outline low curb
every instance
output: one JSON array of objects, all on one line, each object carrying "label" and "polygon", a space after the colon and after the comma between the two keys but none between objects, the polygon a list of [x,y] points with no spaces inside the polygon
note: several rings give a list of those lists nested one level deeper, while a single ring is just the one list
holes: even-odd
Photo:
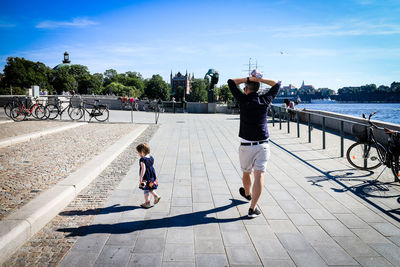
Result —
[{"label": "low curb", "polygon": [[15,251],[41,229],[69,204],[79,193],[83,189],[88,185],[116,158],[149,126],[141,125],[130,133],[124,136],[99,155],[94,158],[63,180],[48,190],[44,192],[15,212],[0,222],[0,264],[4,263]]},{"label": "low curb", "polygon": [[39,138],[39,137],[63,131],[69,129],[75,128],[87,124],[85,123],[80,122],[78,123],[72,123],[68,125],[50,129],[41,131],[39,132],[35,132],[27,134],[14,137],[7,138],[1,141],[0,142],[0,148],[6,147],[12,145],[23,142],[28,141],[35,138]]}]

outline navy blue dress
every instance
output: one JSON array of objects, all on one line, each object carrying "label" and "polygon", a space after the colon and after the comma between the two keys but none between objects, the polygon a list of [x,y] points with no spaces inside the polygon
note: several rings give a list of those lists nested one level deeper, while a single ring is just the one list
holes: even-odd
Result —
[{"label": "navy blue dress", "polygon": [[143,178],[144,185],[143,190],[152,190],[157,189],[158,185],[158,183],[155,170],[153,166],[154,162],[154,158],[152,156],[148,157],[141,157],[139,161],[140,171],[139,176],[141,172],[141,165],[140,163],[143,162],[146,168]]}]

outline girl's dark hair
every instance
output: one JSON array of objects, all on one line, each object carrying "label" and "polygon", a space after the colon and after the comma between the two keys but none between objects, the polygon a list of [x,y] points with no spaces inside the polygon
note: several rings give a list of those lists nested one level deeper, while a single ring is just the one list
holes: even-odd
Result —
[{"label": "girl's dark hair", "polygon": [[146,143],[141,143],[143,144],[139,144],[136,148],[136,150],[140,153],[145,154],[143,155],[148,155],[150,152],[150,148],[148,144]]}]

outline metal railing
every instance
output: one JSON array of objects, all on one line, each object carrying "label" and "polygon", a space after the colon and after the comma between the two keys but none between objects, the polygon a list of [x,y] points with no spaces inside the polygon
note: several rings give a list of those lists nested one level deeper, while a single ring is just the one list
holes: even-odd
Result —
[{"label": "metal railing", "polygon": [[[340,124],[339,130],[335,129],[331,129],[337,132],[340,137],[340,156],[344,158],[344,139],[345,135],[344,128],[344,123],[348,123],[352,125],[356,124],[364,126],[369,126],[365,123],[361,123],[353,121],[346,119],[334,117],[307,111],[301,110],[290,109],[274,105],[272,105],[270,110],[272,118],[272,124],[275,128],[275,121],[276,115],[278,115],[279,129],[282,130],[282,124],[286,119],[287,127],[287,133],[290,133],[290,126],[291,118],[295,118],[294,122],[296,123],[297,127],[297,137],[300,138],[300,124],[305,125],[305,123],[300,122],[300,115],[303,114],[307,118],[308,136],[308,142],[311,143],[312,141],[312,137],[311,133],[313,129],[316,125],[312,124],[312,116],[321,117],[322,121],[321,125],[322,145],[322,149],[326,149],[326,133],[327,129],[326,124],[326,119],[334,120],[339,122]],[[295,116],[291,115],[295,114]]]}]

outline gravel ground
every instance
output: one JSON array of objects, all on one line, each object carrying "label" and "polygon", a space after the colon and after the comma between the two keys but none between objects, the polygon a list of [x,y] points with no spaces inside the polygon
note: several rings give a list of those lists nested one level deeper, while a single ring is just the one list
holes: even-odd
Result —
[{"label": "gravel ground", "polygon": [[26,142],[0,149],[0,220],[29,201],[42,191],[47,189],[66,177],[92,158],[99,154],[121,137],[130,132],[136,127],[134,124],[102,124],[92,123],[76,128],[45,136]]},{"label": "gravel ground", "polygon": [[125,176],[133,164],[137,164],[137,159],[136,146],[140,143],[145,142],[149,142],[159,126],[151,125],[116,159],[86,188],[78,196],[75,200],[40,231],[20,248],[8,261],[4,263],[4,266],[57,266],[58,263],[74,244],[78,237],[66,237],[69,233],[58,232],[57,229],[83,226],[88,225],[94,217],[100,210],[118,184]]},{"label": "gravel ground", "polygon": [[2,124],[0,126],[0,140],[3,139],[17,136],[31,133],[38,132],[48,129],[58,127],[65,126],[71,123],[71,122],[49,121],[44,121],[30,120],[28,121],[17,122],[13,122]]}]

